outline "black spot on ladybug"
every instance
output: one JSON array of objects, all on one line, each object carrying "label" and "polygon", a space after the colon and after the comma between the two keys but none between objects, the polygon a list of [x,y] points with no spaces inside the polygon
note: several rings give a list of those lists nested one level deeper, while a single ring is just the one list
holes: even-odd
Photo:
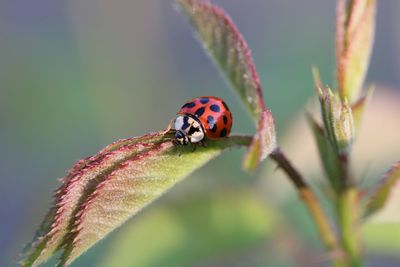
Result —
[{"label": "black spot on ladybug", "polygon": [[188,132],[188,134],[189,136],[194,134],[196,132],[200,132],[200,129],[197,127],[192,126],[192,128],[191,126]]},{"label": "black spot on ladybug", "polygon": [[226,128],[225,128],[221,130],[220,137],[225,137],[227,133],[227,132]]},{"label": "black spot on ladybug", "polygon": [[224,114],[223,119],[223,121],[225,125],[227,124],[228,120],[228,119]]},{"label": "black spot on ladybug", "polygon": [[187,129],[190,125],[188,122],[189,117],[187,116],[186,115],[183,119],[183,121],[182,130],[183,130]]},{"label": "black spot on ladybug", "polygon": [[209,98],[200,98],[200,102],[201,104],[205,104],[209,102]]},{"label": "black spot on ladybug", "polygon": [[213,127],[210,128],[210,131],[214,133],[216,133],[217,129],[217,125],[215,124],[214,123]]},{"label": "black spot on ladybug", "polygon": [[210,106],[210,110],[214,112],[219,112],[220,111],[220,107],[217,105],[214,104]]},{"label": "black spot on ladybug", "polygon": [[213,128],[215,124],[215,121],[213,117],[209,115],[208,117],[207,115],[207,121],[209,125],[210,128]]},{"label": "black spot on ladybug", "polygon": [[226,110],[230,110],[229,109],[225,102],[223,101],[222,100],[222,104]]},{"label": "black spot on ladybug", "polygon": [[196,104],[194,102],[190,102],[185,104],[182,106],[182,110],[184,108],[193,108]]},{"label": "black spot on ladybug", "polygon": [[200,108],[195,111],[195,115],[198,117],[201,117],[205,110],[205,109],[206,108],[202,107]]}]

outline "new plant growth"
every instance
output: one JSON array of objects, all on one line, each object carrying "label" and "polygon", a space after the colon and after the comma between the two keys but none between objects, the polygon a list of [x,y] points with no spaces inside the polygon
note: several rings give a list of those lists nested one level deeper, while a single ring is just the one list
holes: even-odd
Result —
[{"label": "new plant growth", "polygon": [[[400,162],[394,163],[376,188],[370,188],[370,194],[362,194],[352,170],[350,160],[353,144],[359,134],[359,125],[364,111],[372,94],[372,90],[365,92],[362,88],[373,44],[376,0],[338,0],[336,32],[336,68],[337,79],[335,88],[326,87],[321,80],[317,69],[313,67],[316,94],[320,104],[320,114],[307,113],[308,121],[314,135],[329,186],[329,193],[326,197],[334,211],[334,216],[329,216],[308,181],[291,163],[277,141],[273,115],[264,103],[262,86],[247,43],[230,17],[220,8],[207,1],[197,0],[177,0],[177,5],[189,20],[197,37],[216,64],[251,115],[258,131],[252,136],[231,135],[227,137],[219,131],[219,138],[206,138],[206,145],[193,149],[192,145],[183,146],[184,136],[179,141],[174,128],[138,137],[120,140],[107,146],[95,155],[78,161],[63,179],[61,185],[54,194],[54,203],[48,212],[31,243],[26,246],[21,261],[22,266],[38,266],[60,251],[58,266],[66,266],[104,237],[180,181],[228,148],[237,147],[246,148],[243,163],[244,170],[253,171],[267,158],[275,162],[295,187],[302,202],[306,206],[332,265],[340,267],[363,266],[363,248],[360,227],[365,220],[383,207],[393,187],[400,179]],[[194,125],[193,131],[200,130],[199,126]],[[182,126],[184,117],[177,124]]]}]

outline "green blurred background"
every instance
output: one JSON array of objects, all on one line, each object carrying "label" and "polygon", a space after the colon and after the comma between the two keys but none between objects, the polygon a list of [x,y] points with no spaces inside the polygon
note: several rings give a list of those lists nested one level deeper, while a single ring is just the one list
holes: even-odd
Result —
[{"label": "green blurred background", "polygon": [[[92,154],[115,140],[163,129],[185,100],[202,95],[215,95],[226,99],[234,114],[234,133],[254,133],[254,128],[244,109],[224,82],[193,36],[185,18],[174,9],[171,1],[162,0],[108,1],[102,0],[38,1],[1,0],[0,8],[0,266],[13,266],[24,243],[30,240],[51,202],[53,190],[59,185],[58,181],[77,160]],[[271,174],[269,166],[251,176],[240,169],[243,152],[234,150],[226,153],[191,176],[76,261],[72,266],[171,266],[325,266],[326,262],[311,221],[292,188],[276,172]],[[265,100],[275,115],[283,147],[317,187],[320,183],[320,171],[315,149],[302,120],[305,105],[313,94],[310,68],[312,64],[319,66],[325,83],[334,84],[334,22],[336,1],[288,0],[251,1],[215,0],[229,12],[249,43],[264,86]],[[400,90],[400,2],[395,0],[378,1],[377,37],[367,81],[379,85],[365,122],[368,127],[361,135],[357,150],[361,159],[354,161],[362,184],[369,184],[395,160],[400,158]],[[400,212],[396,206],[365,227],[369,266],[400,266]],[[45,266],[54,266],[54,259]]]}]

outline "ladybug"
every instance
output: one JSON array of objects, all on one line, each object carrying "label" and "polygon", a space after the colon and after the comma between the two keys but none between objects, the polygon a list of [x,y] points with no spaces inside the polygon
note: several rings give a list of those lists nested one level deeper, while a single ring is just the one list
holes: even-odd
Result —
[{"label": "ladybug", "polygon": [[227,105],[222,99],[212,96],[203,96],[191,100],[185,103],[178,112],[176,117],[173,123],[173,127],[175,130],[174,144],[179,145],[197,144],[196,143],[204,144],[205,138],[213,140],[225,137],[227,137],[230,133],[232,125],[232,115]]}]

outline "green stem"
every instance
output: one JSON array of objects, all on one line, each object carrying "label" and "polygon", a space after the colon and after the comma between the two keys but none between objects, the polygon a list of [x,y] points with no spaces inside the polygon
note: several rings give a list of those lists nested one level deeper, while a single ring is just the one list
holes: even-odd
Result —
[{"label": "green stem", "polygon": [[[270,154],[270,158],[274,160],[279,166],[287,175],[298,191],[300,197],[309,210],[310,214],[316,225],[320,236],[323,243],[327,251],[335,255],[336,253],[341,251],[336,237],[329,222],[329,220],[320,203],[320,202],[313,191],[305,181],[299,172],[297,171],[279,148],[277,148]],[[347,267],[342,257],[338,257],[332,256],[333,266],[340,267]]]},{"label": "green stem", "polygon": [[363,265],[361,260],[360,253],[360,246],[358,218],[359,218],[358,210],[359,212],[357,191],[355,187],[351,187],[342,192],[341,193],[338,198],[337,203],[338,222],[340,227],[340,231],[341,239],[342,246],[347,255],[348,266],[359,267]]},{"label": "green stem", "polygon": [[358,192],[351,172],[349,159],[347,154],[345,155],[340,155],[339,160],[340,160],[342,176],[342,185],[336,203],[338,222],[340,229],[340,238],[342,246],[347,256],[348,266],[355,267],[359,267],[363,266],[361,257],[360,246],[359,213],[359,205]]}]

